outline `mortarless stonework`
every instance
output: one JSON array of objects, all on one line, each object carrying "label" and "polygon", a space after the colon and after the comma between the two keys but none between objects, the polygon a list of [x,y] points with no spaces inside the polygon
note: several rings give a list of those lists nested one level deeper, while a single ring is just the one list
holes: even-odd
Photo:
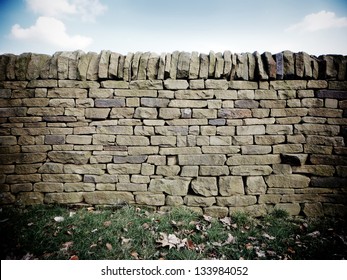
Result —
[{"label": "mortarless stonework", "polygon": [[242,210],[258,216],[275,209],[284,209],[293,215],[317,216],[321,215],[342,216],[347,214],[347,159],[346,154],[347,120],[347,57],[339,55],[325,55],[318,57],[287,51],[273,55],[267,52],[234,54],[229,51],[205,54],[177,52],[158,55],[154,53],[129,53],[125,56],[111,51],[98,53],[58,52],[52,56],[26,53],[17,56],[10,54],[0,55],[0,205],[29,205],[47,203],[98,205],[132,204],[152,206],[165,210],[182,204],[199,212],[221,216]]}]

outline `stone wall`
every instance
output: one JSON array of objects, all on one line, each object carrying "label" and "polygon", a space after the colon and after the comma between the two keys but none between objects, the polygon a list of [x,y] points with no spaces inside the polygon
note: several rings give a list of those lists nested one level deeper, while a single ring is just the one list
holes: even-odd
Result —
[{"label": "stone wall", "polygon": [[125,203],[152,206],[165,210],[177,205],[185,205],[208,215],[221,216],[240,210],[248,211],[254,215],[261,215],[275,208],[287,210],[291,215],[346,215],[347,195],[346,118],[347,106],[346,56],[328,55],[318,57],[287,51],[275,55],[254,53],[234,54],[230,52],[204,54],[180,52],[169,54],[139,53],[123,55],[105,50],[101,54],[77,52],[58,52],[51,56],[25,53],[18,56],[7,54],[0,56],[0,201],[2,205],[29,205],[47,203],[94,205],[115,205]]}]

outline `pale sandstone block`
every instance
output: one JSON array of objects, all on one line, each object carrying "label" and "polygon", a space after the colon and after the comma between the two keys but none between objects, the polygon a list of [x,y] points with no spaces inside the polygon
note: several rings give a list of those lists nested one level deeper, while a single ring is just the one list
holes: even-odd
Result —
[{"label": "pale sandstone block", "polygon": [[246,187],[246,194],[251,194],[256,195],[265,194],[267,189],[267,187],[264,180],[262,176],[249,176],[248,178],[247,176]]},{"label": "pale sandstone block", "polygon": [[219,182],[218,187],[219,185],[219,191],[220,195],[224,196],[228,196],[240,194],[244,194],[244,188],[243,181],[241,176],[223,176],[219,177]]},{"label": "pale sandstone block", "polygon": [[271,175],[267,177],[265,177],[265,180],[269,188],[306,188],[308,187],[310,182],[310,178],[307,177],[302,175],[292,174],[294,175]]},{"label": "pale sandstone block", "polygon": [[184,204],[188,206],[194,206],[207,207],[211,206],[216,203],[216,198],[214,197],[204,197],[198,196],[188,195],[184,197]]}]

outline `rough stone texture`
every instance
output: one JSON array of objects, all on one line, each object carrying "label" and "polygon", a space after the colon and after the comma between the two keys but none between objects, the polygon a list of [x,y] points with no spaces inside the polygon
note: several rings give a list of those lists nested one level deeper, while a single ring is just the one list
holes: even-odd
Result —
[{"label": "rough stone texture", "polygon": [[163,210],[179,205],[197,210],[208,215],[222,217],[241,210],[259,217],[275,208],[287,210],[292,215],[320,216],[346,215],[346,177],[347,105],[346,58],[338,55],[311,56],[303,52],[297,53],[286,51],[273,55],[269,52],[233,54],[229,51],[205,54],[182,52],[156,54],[138,52],[125,55],[103,50],[100,54],[76,52],[57,52],[52,56],[27,53],[19,55],[0,54],[0,204],[29,205],[44,203],[131,204],[158,206]]}]

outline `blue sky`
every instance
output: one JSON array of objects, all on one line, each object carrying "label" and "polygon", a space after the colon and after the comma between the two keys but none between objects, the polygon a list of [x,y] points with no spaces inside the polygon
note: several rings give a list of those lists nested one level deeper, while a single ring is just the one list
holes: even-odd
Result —
[{"label": "blue sky", "polygon": [[341,0],[236,0],[77,0],[0,0],[0,53],[10,53],[19,54],[25,52],[52,54],[57,51],[71,51],[80,49],[86,52],[93,51],[109,50],[122,53],[141,51],[152,51],[157,53],[178,51],[196,51],[207,54],[211,49],[216,52],[229,50],[235,53],[257,51],[261,53],[265,51],[276,53],[284,50],[303,51],[313,55],[328,54],[347,54],[347,0]]}]

